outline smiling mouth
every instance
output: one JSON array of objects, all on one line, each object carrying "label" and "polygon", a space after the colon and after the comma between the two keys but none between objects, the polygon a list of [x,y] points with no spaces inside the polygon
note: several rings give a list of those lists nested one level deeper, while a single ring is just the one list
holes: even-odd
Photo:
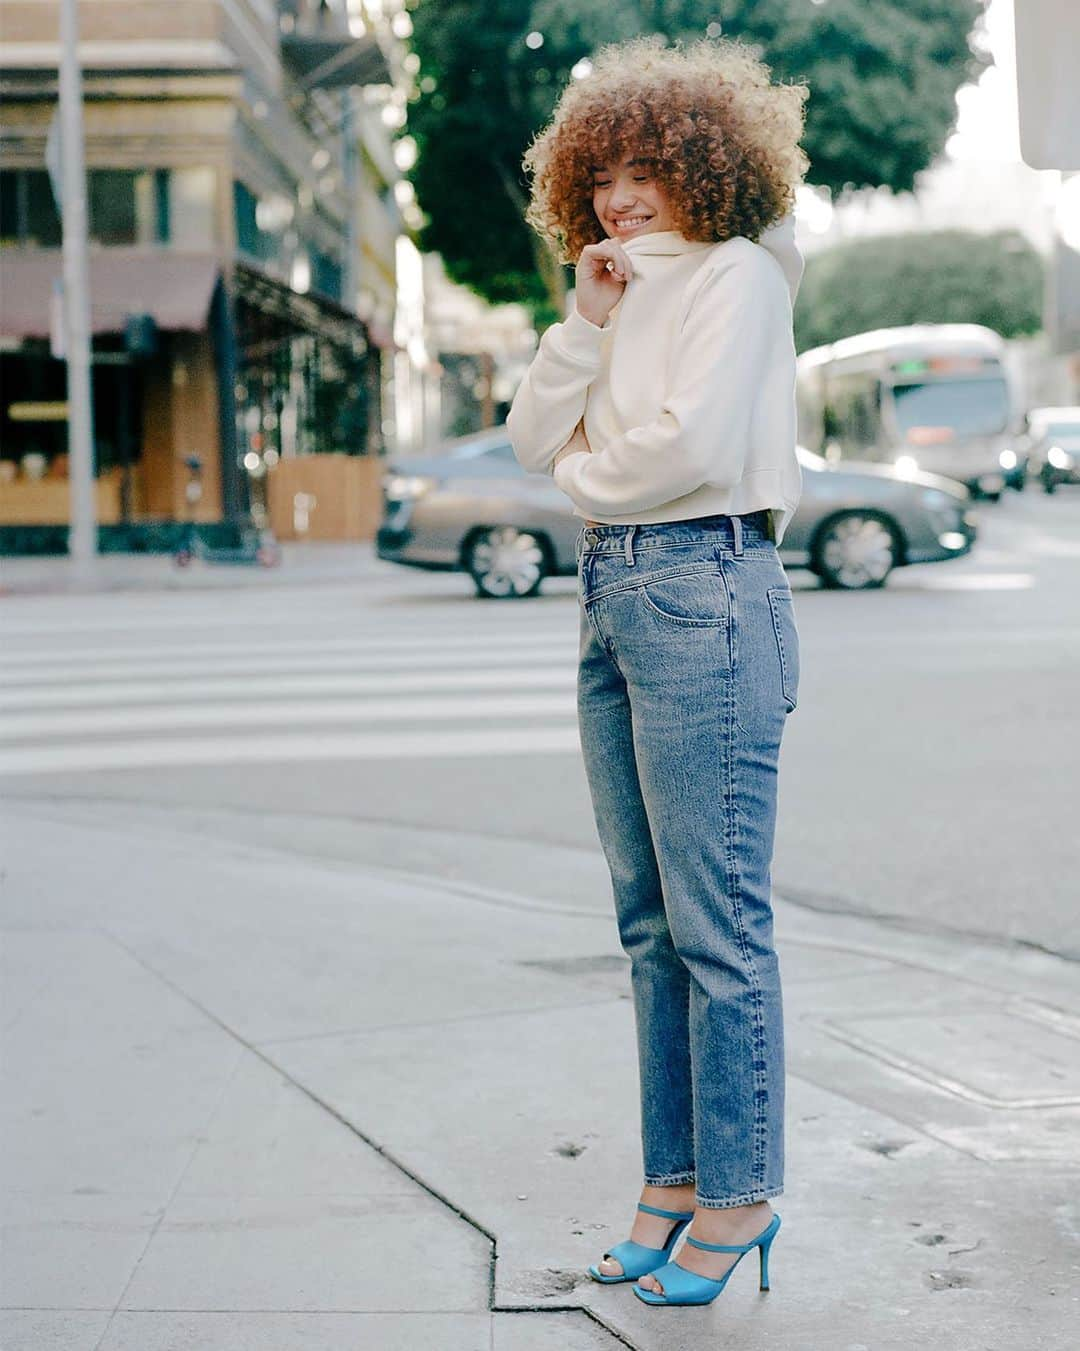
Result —
[{"label": "smiling mouth", "polygon": [[613,223],[617,231],[629,231],[647,223],[653,217],[649,216],[639,215],[613,219]]}]

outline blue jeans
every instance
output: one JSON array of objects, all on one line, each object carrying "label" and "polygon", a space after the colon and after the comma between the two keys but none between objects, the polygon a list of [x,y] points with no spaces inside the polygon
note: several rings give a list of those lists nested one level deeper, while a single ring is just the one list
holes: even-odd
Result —
[{"label": "blue jeans", "polygon": [[781,1193],[784,1156],[784,1044],[780,971],[774,946],[770,872],[774,839],[779,751],[786,717],[797,705],[799,642],[788,580],[769,534],[767,514],[713,516],[660,524],[586,526],[577,537],[578,589],[581,611],[578,712],[582,749],[600,841],[610,870],[620,942],[630,959],[639,1056],[644,1181],[659,1186],[694,1182],[699,1206],[721,1208],[750,1204]]}]

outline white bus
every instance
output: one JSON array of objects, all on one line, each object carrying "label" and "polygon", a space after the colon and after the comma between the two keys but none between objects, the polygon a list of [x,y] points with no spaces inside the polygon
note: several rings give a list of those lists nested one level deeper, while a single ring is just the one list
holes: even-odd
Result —
[{"label": "white bus", "polygon": [[903,474],[922,470],[953,478],[968,486],[974,495],[996,499],[1007,484],[1022,486],[1023,469],[1013,443],[1019,433],[1005,361],[1005,342],[994,330],[978,325],[918,325],[863,333],[804,352],[798,358],[799,437],[802,444],[829,459],[875,461],[893,465]]}]

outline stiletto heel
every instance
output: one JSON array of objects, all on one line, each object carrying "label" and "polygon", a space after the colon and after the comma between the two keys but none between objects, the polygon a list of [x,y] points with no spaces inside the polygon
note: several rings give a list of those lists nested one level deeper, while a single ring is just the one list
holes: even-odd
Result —
[{"label": "stiletto heel", "polygon": [[587,1273],[595,1280],[601,1283],[617,1283],[636,1280],[660,1266],[671,1251],[683,1231],[693,1218],[693,1212],[673,1212],[640,1203],[637,1208],[641,1211],[675,1221],[667,1240],[662,1248],[652,1248],[627,1239],[603,1254],[604,1258],[613,1258],[621,1263],[623,1270],[620,1275],[606,1275],[600,1272],[597,1265],[590,1265]]},{"label": "stiletto heel", "polygon": [[769,1284],[768,1263],[769,1251],[772,1241],[772,1237],[768,1241],[761,1244],[759,1249],[760,1261],[760,1272],[759,1289],[762,1291],[767,1291],[771,1288]]},{"label": "stiletto heel", "polygon": [[739,1245],[708,1244],[687,1234],[687,1243],[700,1249],[715,1252],[734,1252],[740,1255],[720,1280],[705,1277],[690,1271],[672,1260],[649,1273],[663,1286],[663,1293],[644,1289],[635,1283],[633,1293],[644,1302],[654,1305],[702,1305],[710,1303],[721,1293],[742,1256],[756,1247],[760,1249],[760,1289],[768,1291],[768,1251],[781,1222],[779,1214],[774,1214],[768,1226],[750,1243]]}]

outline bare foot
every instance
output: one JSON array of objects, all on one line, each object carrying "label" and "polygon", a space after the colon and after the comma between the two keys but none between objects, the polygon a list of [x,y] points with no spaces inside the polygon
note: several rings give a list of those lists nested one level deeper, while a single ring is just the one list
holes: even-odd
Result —
[{"label": "bare foot", "polygon": [[[662,1187],[645,1184],[640,1199],[643,1203],[667,1210],[689,1213],[694,1208],[695,1183]],[[637,1210],[629,1237],[634,1241],[653,1248],[662,1248],[669,1237],[675,1221]],[[605,1257],[597,1263],[597,1270],[604,1276],[618,1276],[624,1272],[619,1260]]]},{"label": "bare foot", "polygon": [[[771,1222],[773,1211],[767,1202],[763,1201],[752,1205],[720,1209],[696,1207],[692,1223],[686,1233],[704,1242],[719,1244],[745,1244],[760,1234]],[[740,1257],[738,1253],[715,1253],[696,1248],[684,1243],[678,1254],[678,1265],[697,1274],[715,1280],[721,1279]],[[663,1293],[662,1283],[651,1273],[640,1278],[638,1283],[643,1289]]]}]

